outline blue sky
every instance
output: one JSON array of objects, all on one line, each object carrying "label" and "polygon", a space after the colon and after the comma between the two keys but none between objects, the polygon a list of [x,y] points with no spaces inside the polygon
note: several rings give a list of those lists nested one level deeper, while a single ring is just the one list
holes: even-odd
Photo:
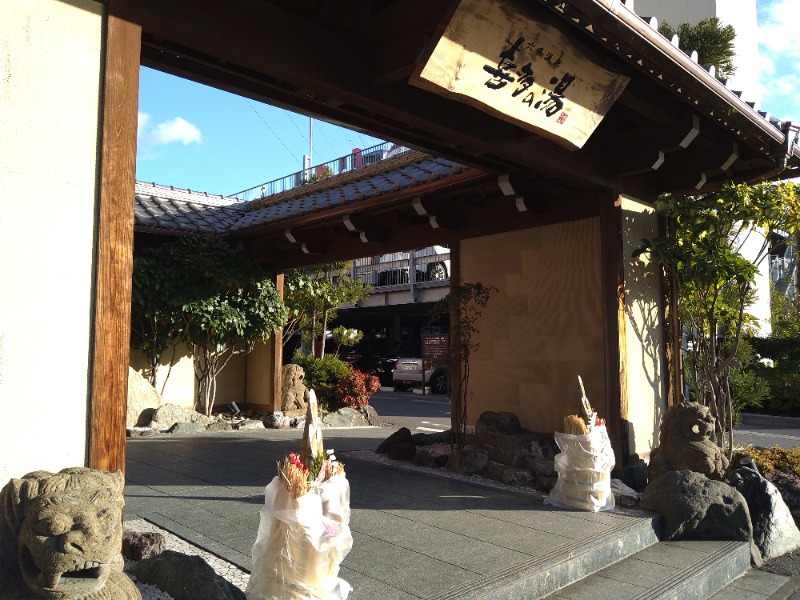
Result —
[{"label": "blue sky", "polygon": [[[136,178],[140,180],[216,194],[228,195],[301,170],[303,156],[309,152],[309,118],[305,116],[142,67],[140,72],[139,123]],[[800,122],[800,35],[797,28],[800,21],[800,0],[758,0],[759,42],[761,85],[761,109],[780,119]],[[350,153],[355,148],[366,148],[383,140],[313,119],[313,164],[322,163]]]}]

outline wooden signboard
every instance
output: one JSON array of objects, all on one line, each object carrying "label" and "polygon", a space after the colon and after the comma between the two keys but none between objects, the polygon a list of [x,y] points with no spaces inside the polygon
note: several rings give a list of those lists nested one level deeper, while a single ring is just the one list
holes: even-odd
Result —
[{"label": "wooden signboard", "polygon": [[527,8],[502,0],[461,0],[427,62],[410,79],[411,84],[483,109],[571,149],[580,149],[627,85],[629,78],[609,71],[595,63],[579,50],[578,46],[544,17],[534,16]]}]

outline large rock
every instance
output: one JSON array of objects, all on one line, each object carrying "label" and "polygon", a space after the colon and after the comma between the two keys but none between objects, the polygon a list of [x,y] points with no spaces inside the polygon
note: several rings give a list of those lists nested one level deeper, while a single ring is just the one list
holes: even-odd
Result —
[{"label": "large rock", "polygon": [[659,446],[652,451],[647,477],[652,480],[669,471],[686,470],[695,471],[713,479],[721,480],[729,464],[721,449],[710,438],[715,428],[715,418],[711,415],[708,407],[695,403],[681,403],[670,407],[663,417],[659,433]]},{"label": "large rock", "polygon": [[322,425],[326,427],[363,427],[371,425],[366,417],[358,410],[348,407],[343,407],[334,412],[326,414],[321,420]]},{"label": "large rock", "polygon": [[136,561],[150,558],[165,551],[165,539],[163,534],[158,532],[137,532],[124,529],[122,541],[122,553],[124,557]]},{"label": "large rock", "polygon": [[185,408],[175,404],[170,403],[166,403],[155,410],[150,427],[156,429],[168,429],[176,423],[201,423],[204,427],[211,423],[212,419],[193,410]]},{"label": "large rock", "polygon": [[474,475],[483,473],[489,467],[489,455],[486,449],[478,448],[466,448],[462,450],[454,450],[449,456],[447,464],[447,468],[452,471],[464,475]]},{"label": "large rock", "polygon": [[662,540],[674,540],[700,538],[749,542],[751,546],[751,557],[755,565],[761,565],[760,552],[753,542],[752,526],[746,501],[736,489],[722,481],[712,480],[702,474],[689,470],[669,471],[650,482],[641,497],[640,507],[662,514]]},{"label": "large rock", "polygon": [[127,428],[148,426],[152,418],[153,412],[163,404],[163,400],[161,396],[151,384],[137,371],[129,366],[127,400],[126,425]]},{"label": "large rock", "polygon": [[750,514],[753,530],[753,538],[765,561],[796,550],[800,547],[800,532],[794,521],[793,517],[780,492],[773,484],[762,477],[758,471],[747,467],[742,467],[732,474],[731,483],[745,498]]},{"label": "large rock", "polygon": [[376,448],[375,452],[381,454],[388,454],[389,450],[393,445],[402,444],[412,444],[412,435],[409,429],[405,427],[403,427],[393,433]]},{"label": "large rock", "polygon": [[171,550],[167,550],[162,553],[131,565],[127,571],[141,582],[152,585],[169,594],[176,600],[246,600],[245,593],[214,572],[208,563],[199,556],[189,556]]},{"label": "large rock", "polygon": [[524,468],[528,458],[552,458],[555,453],[551,444],[541,436],[521,427],[519,420],[514,413],[487,411],[480,415],[475,426],[475,440],[477,445],[486,449],[491,460],[507,465]]}]

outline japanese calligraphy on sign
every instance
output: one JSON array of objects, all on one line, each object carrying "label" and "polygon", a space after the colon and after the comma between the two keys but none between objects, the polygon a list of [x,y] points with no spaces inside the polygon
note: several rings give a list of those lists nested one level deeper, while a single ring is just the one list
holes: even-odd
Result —
[{"label": "japanese calligraphy on sign", "polygon": [[426,63],[411,80],[411,84],[489,111],[501,118],[549,138],[571,149],[581,148],[627,85],[629,78],[609,71],[587,58],[567,36],[544,18],[536,17],[527,9],[503,0],[462,0]]}]

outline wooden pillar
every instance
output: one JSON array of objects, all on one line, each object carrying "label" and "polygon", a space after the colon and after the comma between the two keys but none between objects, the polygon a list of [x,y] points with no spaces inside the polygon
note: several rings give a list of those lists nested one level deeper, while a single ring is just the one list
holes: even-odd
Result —
[{"label": "wooden pillar", "polygon": [[[461,408],[459,402],[461,395],[461,379],[459,369],[452,367],[448,371],[451,408],[451,430],[456,431],[458,426],[457,417]],[[450,292],[461,284],[460,261],[460,241],[456,236],[452,236],[450,243],[450,277],[449,286]],[[456,332],[460,316],[456,307],[451,306],[450,313],[450,364],[459,367],[458,363],[451,359],[457,354],[453,347],[456,342]]]},{"label": "wooden pillar", "polygon": [[[271,337],[269,342],[272,346],[270,354],[270,366],[272,378],[272,411],[280,411],[282,406],[281,389],[281,371],[283,360],[282,354],[283,344],[283,333],[281,329]],[[284,297],[284,274],[276,274],[274,281],[274,285],[282,301]]]},{"label": "wooden pillar", "polygon": [[131,285],[133,247],[133,210],[134,198],[139,69],[141,48],[141,26],[131,18],[140,2],[129,0],[108,0],[102,85],[101,142],[95,265],[94,325],[92,346],[88,444],[88,467],[110,471],[125,470],[125,426],[129,356]]},{"label": "wooden pillar", "polygon": [[598,199],[600,206],[601,264],[603,309],[605,406],[609,436],[618,462],[617,467],[628,466],[630,458],[628,403],[626,385],[625,344],[625,309],[622,225],[622,205],[620,195],[609,192],[600,194]]}]

